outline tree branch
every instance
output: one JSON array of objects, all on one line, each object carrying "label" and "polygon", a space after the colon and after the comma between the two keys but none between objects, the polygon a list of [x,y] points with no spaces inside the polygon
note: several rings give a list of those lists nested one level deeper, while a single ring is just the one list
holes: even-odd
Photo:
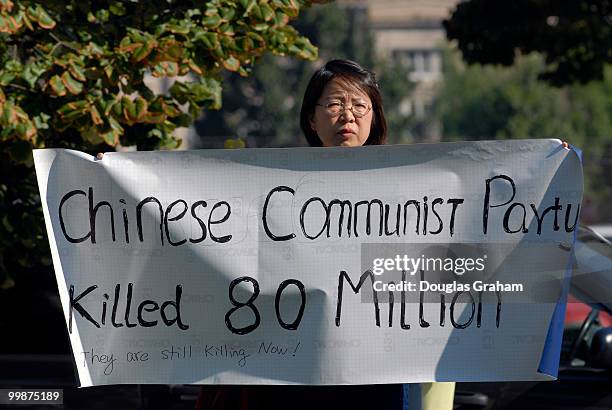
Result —
[{"label": "tree branch", "polygon": [[55,46],[52,49],[49,54],[52,55],[56,48],[61,45],[78,53],[80,51],[79,49],[72,46],[59,39],[56,35],[49,31],[49,35],[57,42]]}]

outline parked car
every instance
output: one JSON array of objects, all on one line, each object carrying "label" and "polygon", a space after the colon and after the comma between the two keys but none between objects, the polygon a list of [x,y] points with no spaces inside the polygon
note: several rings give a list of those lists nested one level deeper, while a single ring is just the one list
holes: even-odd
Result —
[{"label": "parked car", "polygon": [[590,226],[590,229],[597,234],[602,236],[607,240],[612,242],[612,223],[605,223],[603,224],[598,224]]},{"label": "parked car", "polygon": [[567,409],[612,409],[612,244],[610,240],[612,236],[612,230],[601,233],[595,228],[581,227],[575,249],[576,261],[572,274],[572,280],[566,313],[564,334],[558,380],[550,382],[458,383],[456,387],[455,409],[465,410],[472,409],[521,409],[530,408],[562,410]]}]

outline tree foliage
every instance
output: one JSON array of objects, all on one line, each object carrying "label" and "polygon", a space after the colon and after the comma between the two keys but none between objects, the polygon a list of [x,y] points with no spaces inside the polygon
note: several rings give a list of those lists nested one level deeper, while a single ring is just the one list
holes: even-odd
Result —
[{"label": "tree foliage", "polygon": [[413,87],[408,78],[408,69],[375,56],[372,33],[367,26],[367,12],[363,9],[334,3],[308,9],[296,19],[294,26],[317,45],[319,52],[319,60],[313,62],[268,55],[254,69],[251,78],[241,78],[234,73],[228,72],[224,74],[226,79],[223,94],[224,107],[218,111],[207,111],[196,123],[196,129],[201,137],[201,146],[220,147],[226,136],[237,136],[248,142],[250,146],[292,146],[307,144],[299,127],[299,115],[303,94],[312,75],[324,62],[334,58],[347,58],[375,71],[382,91],[386,116],[389,127],[389,141],[393,143],[400,142],[400,136],[411,135],[407,130],[414,120],[400,110],[400,104],[407,96]]},{"label": "tree foliage", "polygon": [[[132,145],[145,137],[152,140],[148,145],[174,147],[178,144],[171,134],[176,127],[186,125],[199,114],[202,107],[219,108],[221,104],[221,85],[219,73],[225,69],[247,77],[255,59],[266,51],[308,59],[316,58],[316,48],[287,23],[297,16],[304,2],[295,0],[273,0],[209,1],[199,8],[195,1],[57,1],[35,2],[0,0],[0,29],[4,45],[3,68],[0,72],[2,139],[18,139],[39,147],[45,141],[57,142],[64,139],[78,144],[81,137],[91,144]],[[155,95],[143,82],[145,72],[157,77],[195,75],[196,80],[175,83],[168,95]],[[187,114],[180,111],[181,104],[187,104]],[[136,125],[141,125],[134,134],[128,129]]]},{"label": "tree foliage", "polygon": [[444,59],[444,80],[436,105],[436,115],[442,123],[443,138],[447,140],[506,138],[560,138],[582,149],[584,153],[584,160],[586,197],[591,198],[602,218],[611,218],[612,214],[607,203],[612,193],[612,180],[610,176],[610,163],[612,153],[612,67],[607,67],[604,73],[604,79],[584,85],[575,85],[557,88],[538,80],[538,74],[546,64],[539,55],[518,58],[514,67],[464,66],[457,54],[448,50]]},{"label": "tree foliage", "polygon": [[544,0],[517,0],[507,1],[485,0],[469,0],[458,4],[452,16],[443,23],[449,40],[456,40],[465,61],[469,63],[512,65],[518,54],[540,53],[544,55],[546,64],[541,71],[539,77],[553,85],[558,86],[574,83],[586,83],[593,80],[603,80],[604,66],[612,62],[612,0],[584,0],[566,1]]},{"label": "tree foliage", "polygon": [[[311,60],[317,58],[317,49],[289,23],[306,7],[317,0],[211,0],[204,2],[184,0],[48,0],[44,1],[0,0],[0,192],[0,287],[9,283],[3,274],[32,268],[48,261],[42,217],[32,170],[31,148],[66,147],[89,151],[102,151],[120,145],[134,145],[141,149],[178,147],[179,141],[171,135],[175,128],[189,125],[203,108],[217,109],[221,106],[222,74],[225,70],[248,77],[257,60],[266,53]],[[147,73],[157,77],[187,76],[185,81],[176,81],[167,94],[158,96],[144,82]]]}]

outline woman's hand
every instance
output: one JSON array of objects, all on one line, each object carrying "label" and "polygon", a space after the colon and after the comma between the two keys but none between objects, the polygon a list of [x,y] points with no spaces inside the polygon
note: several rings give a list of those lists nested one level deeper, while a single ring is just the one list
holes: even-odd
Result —
[{"label": "woman's hand", "polygon": [[98,160],[102,160],[104,155],[104,153],[97,153],[96,155],[96,159]]}]

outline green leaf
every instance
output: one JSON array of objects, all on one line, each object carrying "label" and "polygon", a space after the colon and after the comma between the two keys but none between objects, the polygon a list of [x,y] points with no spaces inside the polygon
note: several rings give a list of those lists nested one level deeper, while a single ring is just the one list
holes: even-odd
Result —
[{"label": "green leaf", "polygon": [[133,120],[137,119],[136,108],[133,102],[129,97],[125,96],[121,98],[121,104],[122,108],[123,118],[129,121],[133,121]]},{"label": "green leaf", "polygon": [[104,23],[109,21],[110,15],[110,14],[108,9],[101,9],[97,11],[95,15],[98,20]]},{"label": "green leaf", "polygon": [[178,61],[182,58],[183,54],[183,49],[181,45],[177,42],[170,42],[164,45],[164,51],[167,56],[174,61]]},{"label": "green leaf", "polygon": [[231,36],[235,35],[234,27],[229,23],[225,23],[218,27],[219,32],[225,35],[226,36]]},{"label": "green leaf", "polygon": [[247,32],[247,38],[251,40],[255,43],[253,47],[257,49],[261,49],[265,47],[266,43],[263,37],[257,33],[253,32],[249,32],[248,34]]},{"label": "green leaf", "polygon": [[194,37],[194,41],[201,42],[205,48],[210,49],[214,49],[220,46],[219,45],[218,34],[213,32],[201,32]]},{"label": "green leaf", "polygon": [[89,103],[83,99],[79,101],[73,101],[66,104],[59,108],[57,112],[62,120],[69,122],[73,121],[78,118],[82,117],[87,111],[89,107]]},{"label": "green leaf", "polygon": [[249,68],[245,68],[244,66],[241,66],[238,71],[238,74],[243,77],[248,77],[251,71]]},{"label": "green leaf", "polygon": [[13,73],[4,71],[5,72],[0,72],[0,86],[5,86],[11,83],[15,77],[15,73],[14,75]]},{"label": "green leaf", "polygon": [[216,48],[211,50],[212,55],[218,59],[219,60],[223,60],[227,58],[227,55],[223,49],[224,48],[218,47]]},{"label": "green leaf", "polygon": [[37,131],[35,127],[34,126],[33,122],[28,120],[29,121],[21,122],[15,127],[17,134],[21,139],[26,140],[30,140],[35,136]]},{"label": "green leaf", "polygon": [[115,1],[111,3],[109,7],[109,11],[113,14],[118,15],[116,16],[121,16],[125,15],[126,11],[125,7],[123,3],[119,1]]},{"label": "green leaf", "polygon": [[120,117],[123,115],[122,109],[122,105],[120,101],[117,101],[113,103],[111,107],[111,110],[114,115],[119,118]]},{"label": "green leaf", "polygon": [[104,141],[107,144],[111,146],[116,146],[119,142],[119,138],[124,132],[124,130],[119,123],[119,122],[112,117],[109,117],[108,120],[110,128],[106,128],[100,132],[100,136]]},{"label": "green leaf", "polygon": [[266,3],[262,3],[259,7],[264,20],[268,21],[274,18],[275,16],[274,10],[267,4]]},{"label": "green leaf", "polygon": [[32,6],[28,6],[26,10],[26,15],[31,21],[36,22],[38,21],[38,13],[36,8]]},{"label": "green leaf", "polygon": [[202,20],[202,24],[206,27],[213,29],[217,27],[222,23],[222,18],[218,15],[215,15],[211,16],[205,16]]},{"label": "green leaf", "polygon": [[151,41],[146,43],[139,47],[135,49],[132,55],[132,61],[139,62],[143,60],[150,55],[151,51],[155,48],[156,44],[156,43]]},{"label": "green leaf", "polygon": [[180,114],[180,115],[173,119],[173,121],[176,125],[178,127],[188,127],[192,124],[193,120],[192,116],[188,114],[184,113]]},{"label": "green leaf", "polygon": [[76,95],[82,92],[83,88],[83,84],[72,77],[68,71],[66,71],[62,74],[61,79],[63,83],[66,88],[71,94]]},{"label": "green leaf", "polygon": [[233,7],[225,7],[221,8],[220,13],[221,17],[226,21],[230,21],[234,19],[236,11],[237,10]]},{"label": "green leaf", "polygon": [[166,119],[167,118],[165,114],[162,113],[148,112],[147,113],[143,119],[144,124],[145,123],[154,124],[158,124],[163,123]]},{"label": "green leaf", "polygon": [[236,41],[232,38],[234,37],[226,36],[221,36],[220,39],[221,45],[224,49],[229,51],[231,50],[235,51],[237,50]]},{"label": "green leaf", "polygon": [[240,66],[240,61],[233,56],[230,56],[229,58],[223,61],[223,66],[228,70],[234,72],[238,70]]},{"label": "green leaf", "polygon": [[239,0],[240,5],[244,8],[248,10],[249,4],[253,4],[257,1],[255,0]]},{"label": "green leaf", "polygon": [[120,135],[114,130],[112,129],[108,129],[104,131],[99,133],[100,138],[107,144],[111,146],[115,146],[118,144]]},{"label": "green leaf", "polygon": [[154,66],[152,74],[153,76],[158,77],[168,76],[170,77],[178,75],[179,67],[177,63],[172,61],[162,61]]},{"label": "green leaf", "polygon": [[170,135],[168,138],[165,138],[161,140],[161,147],[167,149],[171,150],[179,148],[181,144],[181,140],[179,140]]},{"label": "green leaf", "polygon": [[22,25],[23,17],[10,15],[5,15],[0,22],[0,32],[6,32],[10,34],[14,34]]},{"label": "green leaf", "polygon": [[147,101],[143,98],[139,96],[134,100],[136,119],[139,121],[143,119],[147,112],[148,106],[148,105]]},{"label": "green leaf", "polygon": [[201,15],[201,11],[198,9],[190,9],[185,13],[187,17],[191,18],[192,17]]},{"label": "green leaf", "polygon": [[93,106],[90,106],[90,115],[92,122],[96,125],[101,125],[104,123],[101,116],[100,112],[98,110],[95,105],[91,105]]},{"label": "green leaf", "polygon": [[11,103],[7,103],[2,106],[0,110],[0,124],[4,126],[3,132],[2,136],[8,136],[9,134],[8,130],[10,129],[9,125],[13,125],[16,121],[14,113],[13,104]]},{"label": "green leaf", "polygon": [[18,60],[12,59],[5,63],[5,69],[9,71],[17,72],[22,70],[22,65]]},{"label": "green leaf", "polygon": [[116,131],[117,132],[122,134],[124,131],[123,127],[121,126],[119,122],[114,119],[115,118],[110,117],[109,119],[109,123],[112,129]]},{"label": "green leaf", "polygon": [[101,56],[104,54],[104,50],[101,46],[94,42],[89,42],[83,51],[85,55],[99,57],[97,56]]},{"label": "green leaf", "polygon": [[96,127],[90,127],[81,134],[85,140],[92,144],[93,145],[97,145],[105,142],[101,134],[105,133],[101,131]]},{"label": "green leaf", "polygon": [[181,92],[189,94],[191,102],[199,103],[208,102],[208,106],[213,109],[218,109],[221,105],[221,85],[218,80],[211,78],[202,78],[198,81],[187,83],[183,83],[183,87],[175,91],[173,86],[170,91],[173,96],[176,94]]},{"label": "green leaf", "polygon": [[253,24],[253,29],[255,29],[257,31],[264,31],[268,29],[270,27],[265,23],[259,23],[254,25]]},{"label": "green leaf", "polygon": [[126,30],[128,34],[128,38],[129,38],[134,42],[144,42],[148,41],[152,39],[152,36],[148,33],[138,29],[132,27],[128,27]]},{"label": "green leaf", "polygon": [[285,2],[285,6],[282,10],[291,18],[295,18],[298,16],[299,12],[299,5],[295,4],[295,0],[283,0],[284,4]]},{"label": "green leaf", "polygon": [[49,81],[48,84],[51,88],[53,93],[58,96],[62,96],[66,95],[67,91],[65,86],[61,79],[58,75],[54,75]]},{"label": "green leaf", "polygon": [[162,132],[160,129],[154,128],[146,135],[150,138],[162,139],[161,138],[163,137]]},{"label": "green leaf", "polygon": [[40,75],[46,71],[46,68],[42,64],[30,63],[32,64],[27,64],[20,77],[32,88],[36,85],[36,81]]},{"label": "green leaf", "polygon": [[47,114],[43,112],[38,115],[37,115],[32,118],[35,126],[38,129],[47,129],[50,127],[49,126],[48,122],[51,117]]},{"label": "green leaf", "polygon": [[86,42],[86,41],[90,41],[93,37],[91,33],[89,31],[85,30],[78,30],[77,33],[81,41]]},{"label": "green leaf", "polygon": [[175,117],[180,115],[181,111],[173,104],[165,104],[164,102],[163,108],[162,108],[165,115],[169,116],[170,117]]},{"label": "green leaf", "polygon": [[167,24],[166,27],[166,31],[177,34],[182,34],[184,35],[189,33],[190,31],[190,27],[186,25],[174,24]]},{"label": "green leaf", "polygon": [[36,6],[36,11],[37,21],[40,27],[41,27],[45,29],[51,29],[55,27],[56,23],[43,8],[39,5]]},{"label": "green leaf", "polygon": [[258,20],[264,20],[264,16],[262,12],[261,7],[257,5],[253,5],[250,12],[251,15]]},{"label": "green leaf", "polygon": [[212,4],[208,4],[205,13],[205,15],[208,16],[218,15],[218,9]]},{"label": "green leaf", "polygon": [[68,68],[70,73],[75,79],[79,81],[84,82],[87,80],[84,69],[75,63],[75,62],[71,61],[69,64]]}]

